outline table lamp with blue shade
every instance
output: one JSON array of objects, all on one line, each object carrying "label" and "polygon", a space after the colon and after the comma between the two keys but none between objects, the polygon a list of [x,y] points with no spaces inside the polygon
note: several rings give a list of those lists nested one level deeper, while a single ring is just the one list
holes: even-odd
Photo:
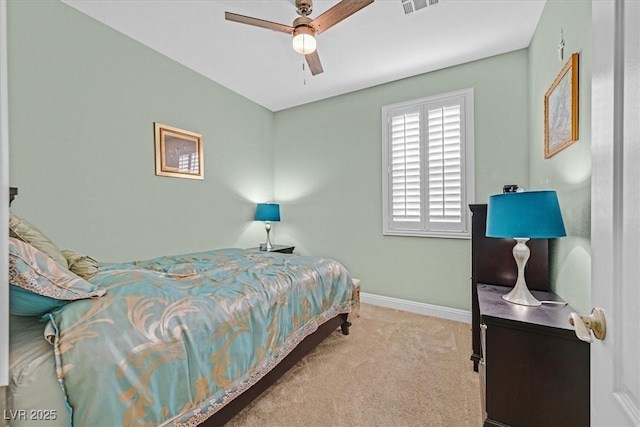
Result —
[{"label": "table lamp with blue shade", "polygon": [[268,251],[272,250],[273,247],[270,241],[271,222],[280,221],[280,213],[279,204],[273,203],[258,203],[255,214],[255,221],[265,221],[265,226],[267,233],[267,237],[265,249]]},{"label": "table lamp with blue shade", "polygon": [[489,197],[487,212],[487,223],[486,236],[498,238],[512,238],[516,240],[516,244],[513,249],[513,253],[518,269],[517,281],[512,291],[502,296],[504,300],[516,304],[527,306],[538,306],[542,304],[532,295],[527,287],[524,274],[525,267],[530,255],[530,251],[526,243],[529,239],[540,238],[553,238],[566,236],[566,233],[557,196],[556,191],[530,191],[494,195]]}]

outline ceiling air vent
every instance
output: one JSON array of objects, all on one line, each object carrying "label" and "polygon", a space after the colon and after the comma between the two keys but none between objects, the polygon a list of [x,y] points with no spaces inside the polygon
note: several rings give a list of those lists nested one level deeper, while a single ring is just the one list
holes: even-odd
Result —
[{"label": "ceiling air vent", "polygon": [[404,10],[405,14],[409,14],[416,11],[426,8],[428,6],[434,6],[438,4],[440,0],[401,0]]}]

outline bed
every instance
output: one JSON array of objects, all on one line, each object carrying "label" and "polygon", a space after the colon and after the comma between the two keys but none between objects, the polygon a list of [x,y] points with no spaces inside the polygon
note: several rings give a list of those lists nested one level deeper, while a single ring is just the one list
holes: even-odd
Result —
[{"label": "bed", "polygon": [[[358,306],[352,278],[340,263],[332,259],[231,248],[124,263],[97,263],[84,279],[61,265],[34,245],[12,237],[10,241],[10,279],[12,315],[10,321],[10,417],[12,426],[159,425],[223,425],[330,333],[349,333],[348,314]],[[30,304],[21,312],[12,292],[18,288],[32,297],[44,298],[54,306],[34,316]],[[38,289],[57,281],[53,291]]]}]

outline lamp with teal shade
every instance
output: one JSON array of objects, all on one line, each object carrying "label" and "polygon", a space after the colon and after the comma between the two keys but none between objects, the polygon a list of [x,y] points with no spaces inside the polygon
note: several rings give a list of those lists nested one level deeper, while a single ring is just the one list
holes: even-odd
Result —
[{"label": "lamp with teal shade", "polygon": [[273,247],[270,241],[271,222],[280,222],[280,213],[279,204],[273,203],[258,203],[255,214],[255,221],[265,221],[265,226],[267,233],[267,237],[265,249],[268,251],[272,250]]},{"label": "lamp with teal shade", "polygon": [[497,238],[512,238],[516,240],[516,244],[513,249],[513,253],[518,269],[517,280],[513,289],[501,297],[506,301],[516,304],[527,306],[538,306],[542,304],[531,293],[527,287],[524,274],[525,267],[530,255],[530,251],[526,243],[529,239],[540,238],[553,238],[567,236],[564,225],[556,192],[552,191],[527,191],[501,194],[490,196],[488,203],[486,236]]}]

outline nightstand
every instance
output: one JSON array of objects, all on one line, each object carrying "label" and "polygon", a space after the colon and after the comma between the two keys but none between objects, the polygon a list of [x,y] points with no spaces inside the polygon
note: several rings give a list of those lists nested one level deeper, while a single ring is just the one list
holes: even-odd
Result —
[{"label": "nightstand", "polygon": [[[273,245],[271,250],[269,251],[268,252],[274,252],[292,254],[295,248],[295,246],[282,245]],[[260,251],[260,248],[259,247],[255,247],[253,248],[249,248]],[[260,252],[266,252],[268,251],[262,251]]]},{"label": "nightstand", "polygon": [[[537,307],[530,307],[508,303],[500,297],[511,289],[507,287],[478,284],[477,289],[481,325],[482,357],[480,364],[480,384],[487,417],[484,422],[484,427],[509,426],[526,427],[549,426],[590,426],[590,345],[577,338],[568,320],[569,313],[575,311],[568,305],[547,304]],[[540,300],[561,300],[555,293],[542,291],[531,291]]]}]

